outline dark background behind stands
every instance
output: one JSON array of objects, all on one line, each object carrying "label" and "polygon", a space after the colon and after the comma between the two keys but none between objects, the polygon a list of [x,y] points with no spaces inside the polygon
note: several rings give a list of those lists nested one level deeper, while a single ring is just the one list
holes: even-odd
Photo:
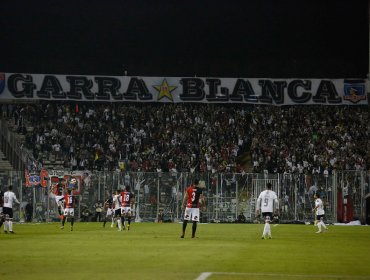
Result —
[{"label": "dark background behind stands", "polygon": [[0,22],[1,29],[0,60],[0,71],[6,72],[66,74],[123,75],[126,69],[128,75],[151,76],[245,77],[300,78],[365,78],[368,72],[369,46],[368,1],[338,0],[280,0],[230,1],[208,0],[171,1],[123,0],[99,1],[95,0],[35,1],[15,0],[2,2]]},{"label": "dark background behind stands", "polygon": [[[14,0],[2,3],[1,18],[0,71],[6,72],[67,74],[122,75],[127,71],[127,75],[150,76],[185,76],[307,78],[367,78],[369,63],[369,44],[368,1],[336,0],[284,0],[246,1],[190,0],[185,3],[177,1],[99,1],[67,0],[59,2]],[[118,161],[128,157],[127,168],[137,168],[147,160],[141,156],[155,153],[145,166],[166,170],[176,159],[171,153],[155,158],[161,151],[157,146],[151,149],[152,143],[139,139],[140,144],[115,143],[115,149],[122,152],[112,155],[109,148],[110,140],[120,133],[110,126],[113,110],[117,121],[124,118],[126,135],[120,135],[122,141],[136,142],[141,128],[149,134],[148,124],[159,129],[152,137],[165,143],[183,132],[184,124],[171,124],[173,114],[178,120],[186,113],[190,122],[194,123],[196,114],[200,114],[207,125],[202,124],[187,131],[191,136],[175,143],[182,156],[176,163],[178,169],[200,169],[206,152],[193,145],[201,140],[207,144],[208,136],[214,147],[210,169],[235,168],[243,155],[259,171],[285,169],[280,153],[286,156],[286,146],[294,147],[289,157],[295,156],[295,161],[313,161],[313,154],[306,151],[312,144],[312,137],[320,139],[317,146],[320,152],[330,155],[311,165],[322,168],[331,165],[332,150],[346,161],[341,168],[355,168],[356,162],[368,170],[369,157],[366,151],[369,146],[368,108],[321,108],[277,108],[232,106],[201,106],[167,105],[163,116],[156,115],[155,108],[149,109],[145,105],[130,106],[124,105],[86,104],[80,106],[80,114],[74,114],[74,104],[62,103],[28,105],[6,105],[7,117],[26,121],[16,128],[25,135],[25,144],[41,162],[50,153],[68,168],[78,168],[81,161],[93,168],[102,168],[107,159],[109,168],[115,169]],[[232,135],[228,131],[230,117],[235,120]],[[287,127],[296,127],[297,138],[291,136]],[[209,129],[208,134],[197,135],[204,127]],[[110,115],[105,119],[98,119],[94,114]],[[89,118],[85,115],[90,109],[95,113]],[[94,131],[92,123],[99,123],[99,129]],[[225,154],[237,154],[230,157],[224,162]],[[350,133],[350,140],[343,133],[344,129]],[[345,144],[348,151],[337,150]],[[219,120],[219,127],[213,127],[215,120]],[[104,132],[113,130],[113,137]],[[70,166],[76,160],[77,167]],[[58,137],[49,136],[56,132]],[[125,116],[125,110],[132,115]],[[263,144],[258,147],[256,141]]]}]

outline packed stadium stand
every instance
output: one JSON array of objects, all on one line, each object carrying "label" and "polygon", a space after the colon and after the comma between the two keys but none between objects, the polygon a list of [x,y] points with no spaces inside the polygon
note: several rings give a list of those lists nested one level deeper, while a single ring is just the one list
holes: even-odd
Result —
[{"label": "packed stadium stand", "polygon": [[39,103],[2,106],[2,116],[14,124],[14,131],[23,137],[25,147],[33,157],[28,166],[30,170],[39,169],[44,165],[49,168],[62,168],[74,170],[92,170],[158,171],[213,172],[298,173],[329,173],[333,170],[370,170],[370,141],[369,106],[287,106],[281,107],[232,104],[228,105],[176,104],[96,103]]}]

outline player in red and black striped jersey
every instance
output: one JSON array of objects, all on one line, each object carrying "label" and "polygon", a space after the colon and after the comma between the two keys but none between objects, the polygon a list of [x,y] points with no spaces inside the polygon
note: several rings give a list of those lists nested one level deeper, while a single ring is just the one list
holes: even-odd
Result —
[{"label": "player in red and black striped jersey", "polygon": [[190,219],[193,221],[192,230],[192,238],[195,238],[196,228],[197,230],[197,224],[199,221],[199,217],[200,213],[199,209],[201,205],[204,206],[203,189],[204,186],[201,187],[198,179],[195,179],[193,184],[188,187],[185,192],[182,204],[182,210],[185,207],[184,219],[182,229],[182,233],[181,238],[184,238],[187,224]]},{"label": "player in red and black striped jersey", "polygon": [[[121,221],[124,229],[128,228],[126,229],[130,230],[131,219],[132,215],[132,209],[134,202],[134,195],[130,190],[130,186],[128,185],[124,188],[126,189],[122,192],[121,193],[121,202],[122,200],[121,209]],[[127,219],[127,224],[125,224],[125,216]]]},{"label": "player in red and black striped jersey", "polygon": [[71,231],[73,231],[74,219],[74,209],[76,202],[76,196],[73,195],[71,189],[67,189],[67,194],[63,196],[60,200],[61,201],[65,200],[65,206],[61,229],[64,229],[64,225],[67,218],[69,217],[71,222]]}]

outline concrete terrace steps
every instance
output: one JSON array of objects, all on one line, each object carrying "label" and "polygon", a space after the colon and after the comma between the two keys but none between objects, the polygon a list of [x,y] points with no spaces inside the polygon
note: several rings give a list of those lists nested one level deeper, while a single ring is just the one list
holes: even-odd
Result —
[{"label": "concrete terrace steps", "polygon": [[0,151],[0,172],[6,171],[10,171],[14,169],[13,168],[9,161],[6,158],[2,151]]}]

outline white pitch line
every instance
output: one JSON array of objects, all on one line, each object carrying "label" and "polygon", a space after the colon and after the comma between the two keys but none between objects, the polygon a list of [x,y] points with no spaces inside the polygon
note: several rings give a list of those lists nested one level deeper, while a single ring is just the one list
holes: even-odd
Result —
[{"label": "white pitch line", "polygon": [[370,276],[365,276],[343,275],[307,275],[287,274],[283,274],[261,273],[247,273],[227,272],[203,272],[194,280],[205,280],[209,277],[214,274],[223,275],[235,275],[256,276],[261,276],[278,277],[282,278],[287,277],[291,277],[298,278],[302,277],[315,279],[316,278],[330,278],[341,279],[362,280],[370,280]]},{"label": "white pitch line", "polygon": [[204,272],[200,274],[195,280],[205,280],[214,273],[210,272]]}]

